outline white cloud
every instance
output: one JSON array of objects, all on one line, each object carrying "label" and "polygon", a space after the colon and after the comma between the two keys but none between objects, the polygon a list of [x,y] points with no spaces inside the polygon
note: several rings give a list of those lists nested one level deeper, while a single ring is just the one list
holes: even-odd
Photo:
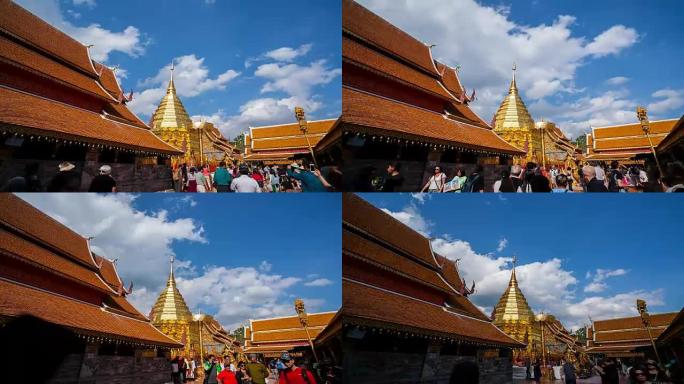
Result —
[{"label": "white cloud", "polygon": [[[91,58],[100,62],[107,62],[110,52],[119,51],[133,57],[137,57],[144,54],[147,43],[138,28],[131,26],[126,27],[123,31],[115,32],[107,29],[98,24],[91,24],[85,27],[75,26],[64,18],[58,0],[18,0],[18,3],[51,24],[82,43],[87,45],[94,44],[90,49]],[[74,0],[74,2],[94,6],[94,0]]]},{"label": "white cloud", "polygon": [[410,194],[411,198],[415,200],[415,202],[422,205],[423,204],[428,200],[431,200],[432,196],[431,194],[427,193],[417,192],[419,193],[412,193]]},{"label": "white cloud", "polygon": [[[635,29],[620,25],[614,25],[595,36],[577,36],[572,29],[577,18],[569,15],[559,15],[539,25],[528,25],[518,24],[509,18],[509,9],[482,5],[473,0],[467,0],[455,2],[446,0],[409,0],[401,2],[386,0],[360,0],[364,5],[425,43],[438,45],[433,49],[433,57],[453,66],[460,65],[461,78],[468,91],[476,87],[478,99],[469,105],[488,122],[500,104],[508,90],[513,62],[517,63],[517,84],[530,108],[533,117],[550,119],[558,123],[561,119],[554,115],[545,114],[535,108],[535,103],[545,102],[553,96],[579,93],[575,86],[575,80],[578,68],[600,57],[618,54],[637,43],[639,36]],[[576,120],[565,119],[564,123],[579,124]]]},{"label": "white cloud", "polygon": [[681,113],[681,109],[684,105],[684,91],[680,90],[662,89],[653,93],[652,97],[656,98],[661,100],[648,104],[647,108],[650,113],[657,114],[673,111],[677,112],[677,117]]},{"label": "white cloud", "polygon": [[501,238],[503,239],[500,239],[497,247],[497,251],[500,252],[504,250],[507,246],[508,244],[508,240],[505,238]]},{"label": "white cloud", "polygon": [[326,286],[334,284],[335,283],[331,280],[326,278],[320,278],[304,283],[305,286],[315,287],[319,287]]},{"label": "white cloud", "polygon": [[620,276],[622,276],[628,273],[628,270],[620,268],[614,270],[600,269],[596,269],[595,273],[587,272],[586,278],[588,279],[593,276],[593,280],[584,288],[584,292],[598,293],[603,291],[609,286],[604,282],[606,278]]},{"label": "white cloud", "polygon": [[611,85],[622,85],[628,82],[629,80],[629,78],[622,76],[615,76],[617,77],[613,77],[605,81],[606,84]]},{"label": "white cloud", "polygon": [[317,60],[307,65],[276,63],[270,63],[259,65],[255,71],[255,77],[268,80],[261,88],[261,93],[284,93],[288,97],[264,97],[250,100],[240,106],[238,114],[230,114],[220,110],[210,115],[197,115],[192,118],[205,119],[213,123],[220,129],[225,136],[234,137],[238,134],[245,131],[251,126],[256,126],[292,122],[294,118],[294,106],[302,106],[310,116],[324,106],[319,97],[314,94],[315,88],[329,83],[341,75],[341,68],[331,68],[325,60]]},{"label": "white cloud", "polygon": [[95,7],[96,5],[96,1],[94,0],[73,0],[73,4],[78,6],[79,5],[86,5],[89,7]]},{"label": "white cloud", "polygon": [[[222,266],[207,266],[200,276],[192,277],[177,277],[177,284],[191,310],[196,311],[199,306],[208,306],[215,309],[216,317],[227,329],[234,329],[245,323],[251,318],[258,318],[295,315],[293,305],[289,299],[288,289],[300,282],[301,278],[272,274],[250,267],[240,267],[230,268]],[[321,299],[306,299],[307,310],[313,312],[319,309],[325,303]]]},{"label": "white cloud", "polygon": [[259,270],[262,272],[270,272],[272,268],[272,264],[264,260],[261,263],[259,266]]},{"label": "white cloud", "polygon": [[[214,78],[210,78],[209,69],[204,63],[205,58],[199,58],[194,54],[179,57],[172,59],[175,64],[174,81],[177,93],[182,98],[188,98],[197,96],[208,91],[225,89],[228,83],[240,75],[237,71],[229,69]],[[166,91],[170,77],[171,62],[158,71],[156,75],[140,82],[139,86],[153,86],[135,94],[132,101],[127,104],[133,111],[141,115],[148,116],[155,111]]]},{"label": "white cloud", "polygon": [[299,47],[295,49],[290,47],[282,47],[265,53],[265,57],[267,57],[277,61],[284,61],[289,62],[293,60],[298,57],[305,55],[311,50],[312,44],[304,44]]},{"label": "white cloud", "polygon": [[[93,251],[101,256],[117,260],[117,267],[120,275],[125,282],[134,281],[134,294],[131,301],[137,305],[146,299],[146,294],[155,296],[160,292],[155,289],[164,284],[167,274],[169,258],[176,253],[172,250],[172,244],[177,241],[187,241],[195,243],[206,242],[203,226],[189,218],[169,219],[166,211],[149,212],[136,210],[133,205],[136,196],[124,194],[108,195],[86,194],[23,194],[19,196],[83,236],[90,236],[94,237],[90,242]],[[189,264],[178,261],[180,265],[189,268]]]},{"label": "white cloud", "polygon": [[417,208],[414,204],[410,204],[401,211],[394,212],[382,207],[382,211],[390,215],[404,224],[412,228],[424,236],[429,236],[430,228],[433,224],[422,216]]}]

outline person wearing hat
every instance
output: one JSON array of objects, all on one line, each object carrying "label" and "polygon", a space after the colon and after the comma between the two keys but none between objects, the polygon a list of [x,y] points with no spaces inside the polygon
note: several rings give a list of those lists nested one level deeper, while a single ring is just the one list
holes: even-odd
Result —
[{"label": "person wearing hat", "polygon": [[251,354],[249,358],[250,358],[250,362],[246,364],[246,370],[251,378],[253,384],[266,384],[266,379],[269,375],[269,372],[265,365],[259,362],[257,358],[256,354]]},{"label": "person wearing hat", "polygon": [[112,170],[111,166],[107,165],[102,165],[99,169],[99,175],[95,176],[92,181],[88,192],[116,192],[116,182],[111,175]]},{"label": "person wearing hat", "polygon": [[249,176],[249,168],[245,165],[241,165],[239,169],[240,176],[232,180],[230,186],[233,191],[240,193],[254,192],[258,193],[262,191],[258,183],[254,179]]},{"label": "person wearing hat", "polygon": [[294,358],[287,352],[283,352],[280,359],[285,366],[285,369],[281,370],[279,374],[279,384],[316,384],[315,379],[311,372],[304,368],[295,366]]},{"label": "person wearing hat", "polygon": [[81,180],[80,174],[74,171],[75,165],[66,161],[61,163],[58,165],[59,173],[53,177],[48,186],[47,192],[77,192],[80,190]]}]

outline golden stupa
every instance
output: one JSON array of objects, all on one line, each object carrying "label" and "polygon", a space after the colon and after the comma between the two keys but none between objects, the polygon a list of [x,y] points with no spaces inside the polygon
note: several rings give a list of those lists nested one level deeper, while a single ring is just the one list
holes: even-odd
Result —
[{"label": "golden stupa", "polygon": [[510,144],[522,150],[527,152],[525,158],[518,157],[514,160],[519,163],[530,161],[540,163],[542,150],[541,135],[535,126],[535,122],[532,118],[519,94],[515,77],[516,66],[514,64],[513,69],[513,77],[510,85],[508,94],[499,107],[495,115],[493,124],[495,132]]},{"label": "golden stupa", "polygon": [[535,357],[540,350],[541,340],[541,327],[522,292],[519,288],[515,272],[515,258],[514,260],[510,280],[507,288],[494,308],[492,315],[493,323],[505,333],[519,341],[527,344],[525,351],[514,351],[514,358],[522,355],[525,357]]},{"label": "golden stupa", "polygon": [[149,317],[153,325],[166,335],[184,344],[182,353],[188,356],[196,356],[212,354],[219,355],[229,355],[238,360],[244,360],[242,349],[239,344],[212,316],[204,314],[192,315],[183,297],[177,287],[174,275],[173,264],[174,260],[172,257],[170,272],[165,289],[161,292],[150,312]]},{"label": "golden stupa", "polygon": [[193,123],[181,101],[177,96],[173,76],[174,67],[172,63],[171,72],[171,76],[166,93],[153,115],[149,125],[154,133],[164,141],[172,145],[181,150],[185,153],[184,161],[194,164],[198,162],[200,154],[200,140],[198,132],[194,127]]}]

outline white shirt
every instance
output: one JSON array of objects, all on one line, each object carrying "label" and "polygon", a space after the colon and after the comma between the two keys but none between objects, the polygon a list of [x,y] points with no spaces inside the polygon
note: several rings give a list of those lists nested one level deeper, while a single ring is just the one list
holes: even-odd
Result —
[{"label": "white shirt", "polygon": [[242,175],[237,178],[233,179],[230,186],[233,191],[240,193],[246,193],[248,192],[255,193],[253,192],[260,193],[261,191],[258,184],[255,180],[250,177],[246,175]]},{"label": "white shirt", "polygon": [[596,179],[601,181],[605,180],[605,172],[602,167],[598,166],[596,166],[594,167],[596,175]]}]

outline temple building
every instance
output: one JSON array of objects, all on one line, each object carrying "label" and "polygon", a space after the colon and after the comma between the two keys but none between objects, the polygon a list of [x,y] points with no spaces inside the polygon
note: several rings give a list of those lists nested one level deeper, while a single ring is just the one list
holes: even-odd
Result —
[{"label": "temple building", "polygon": [[507,334],[522,343],[526,344],[526,349],[514,351],[514,358],[523,357],[534,358],[541,354],[541,327],[527,301],[519,287],[515,272],[515,260],[507,289],[505,290],[494,309],[492,315],[493,323]]},{"label": "temple building", "polygon": [[512,349],[524,348],[524,344],[507,335],[466,297],[473,292],[460,277],[456,263],[435,253],[430,244],[430,240],[354,194],[343,194],[343,246],[342,255],[343,304],[341,313],[344,360],[344,381],[356,383],[399,382],[448,382],[454,370],[463,365],[478,366],[480,383],[510,383],[512,379]]},{"label": "temple building", "polygon": [[684,114],[675,124],[669,134],[657,145],[656,152],[662,164],[675,161],[682,161],[684,158]]},{"label": "temple building", "polygon": [[233,147],[213,124],[205,121],[193,123],[189,115],[176,92],[173,76],[174,68],[172,63],[170,78],[166,93],[152,116],[149,124],[153,132],[165,142],[181,150],[184,156],[175,157],[175,163],[184,162],[190,165],[208,164],[232,158]]},{"label": "temple building", "polygon": [[328,133],[336,122],[336,119],[325,119],[327,120],[307,121],[307,135],[302,132],[298,123],[283,124],[277,125],[254,127],[249,127],[249,133],[245,135],[245,149],[244,160],[248,162],[261,162],[265,164],[290,164],[295,158],[304,157],[311,158],[311,151]]},{"label": "temple building", "polygon": [[149,317],[153,325],[166,335],[183,344],[184,348],[173,352],[196,357],[205,356],[209,354],[222,355],[230,355],[238,359],[243,351],[239,344],[211,315],[203,314],[192,315],[183,297],[177,287],[174,274],[172,257],[170,271],[166,287],[160,294],[150,312]]},{"label": "temple building", "polygon": [[38,167],[37,174],[44,189],[59,169],[58,164],[68,161],[81,176],[81,190],[87,190],[101,165],[106,164],[112,166],[112,176],[117,180],[117,191],[157,191],[171,188],[171,177],[169,157],[179,153],[178,149],[163,142],[152,133],[149,127],[127,108],[126,104],[132,97],[124,94],[112,69],[91,60],[88,48],[13,2],[5,0],[0,2],[0,187],[13,177],[24,176],[25,169]]},{"label": "temple building", "polygon": [[[3,334],[3,348],[25,360],[31,354],[48,354],[62,362],[48,382],[61,383],[83,382],[96,383],[124,382],[129,383],[164,383],[168,381],[168,355],[171,349],[179,348],[183,345],[158,331],[146,317],[134,308],[127,299],[132,287],[126,288],[116,269],[115,262],[95,255],[92,251],[88,239],[74,232],[13,194],[3,192],[0,196],[0,330]],[[50,368],[47,361],[55,361],[44,356],[41,360],[40,375]],[[29,375],[36,381],[41,381],[33,372]],[[16,370],[21,368],[16,365],[11,365]],[[23,316],[33,316],[33,320]]]},{"label": "temple building", "polygon": [[[652,157],[652,149],[648,139],[642,129],[641,125],[638,121],[637,123],[616,125],[599,127],[591,127],[591,133],[586,134],[587,140],[587,145],[586,160],[591,161],[604,161],[608,162],[616,160],[623,164],[637,163],[642,162],[644,157]],[[651,121],[649,136],[654,147],[657,147],[668,135],[672,130],[679,119],[666,119],[668,120]]]},{"label": "temple building", "polygon": [[522,164],[532,162],[549,167],[554,165],[566,168],[576,168],[575,157],[581,153],[554,123],[545,121],[535,123],[518,91],[515,75],[516,68],[514,65],[512,78],[509,88],[509,92],[500,105],[493,119],[492,125],[496,133],[513,146],[525,151],[525,155],[516,157],[515,161]]},{"label": "temple building", "polygon": [[523,155],[521,150],[509,144],[496,134],[489,125],[467,106],[475,99],[473,93],[468,95],[459,78],[457,70],[434,60],[429,46],[419,41],[352,0],[342,0],[342,44],[343,68],[342,113],[339,123],[330,133],[336,142],[326,142],[326,148],[340,147],[344,161],[346,190],[364,190],[373,178],[381,177],[390,162],[401,162],[404,183],[400,190],[417,191],[432,173],[433,166],[440,164],[452,178],[456,167],[464,168],[469,174],[478,164],[484,166],[485,184],[489,187],[500,175],[500,171],[510,165],[513,155]]},{"label": "temple building", "polygon": [[[649,332],[645,327],[640,316],[628,317],[593,321],[591,326],[587,330],[587,340],[586,353],[596,355],[602,355],[608,357],[642,357],[647,356],[651,357],[652,353],[651,340],[649,336]],[[650,314],[650,328],[651,336],[655,340],[664,332],[677,316],[677,311],[672,313]]]},{"label": "temple building", "polygon": [[248,354],[253,353],[261,354],[266,358],[275,358],[279,357],[281,353],[286,351],[293,352],[293,356],[301,356],[302,352],[295,352],[294,349],[310,348],[310,340],[313,342],[335,316],[337,311],[332,312],[312,313],[308,314],[308,333],[301,324],[298,316],[292,316],[250,320],[250,326],[245,328],[245,345],[244,352]]}]

